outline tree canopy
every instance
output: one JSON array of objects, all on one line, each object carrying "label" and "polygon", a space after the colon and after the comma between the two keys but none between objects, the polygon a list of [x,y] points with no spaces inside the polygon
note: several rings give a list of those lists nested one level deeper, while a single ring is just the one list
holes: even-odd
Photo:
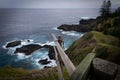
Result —
[{"label": "tree canopy", "polygon": [[111,12],[111,5],[112,5],[110,0],[104,0],[100,10],[100,15],[105,18],[108,17]]}]

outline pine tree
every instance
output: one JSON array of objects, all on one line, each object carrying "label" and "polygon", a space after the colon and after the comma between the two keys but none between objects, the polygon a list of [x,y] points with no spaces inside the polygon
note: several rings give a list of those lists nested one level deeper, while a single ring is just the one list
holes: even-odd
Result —
[{"label": "pine tree", "polygon": [[100,15],[103,16],[105,15],[106,11],[106,1],[104,0],[100,10]]},{"label": "pine tree", "polygon": [[108,1],[104,0],[100,10],[100,15],[105,18],[109,16],[111,12],[111,1],[109,0]]},{"label": "pine tree", "polygon": [[112,1],[108,0],[106,4],[106,12],[109,14],[111,11],[111,2]]}]

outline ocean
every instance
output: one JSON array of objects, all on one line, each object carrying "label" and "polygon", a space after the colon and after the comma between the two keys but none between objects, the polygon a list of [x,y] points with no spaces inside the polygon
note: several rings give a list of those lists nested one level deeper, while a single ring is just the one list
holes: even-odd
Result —
[{"label": "ocean", "polygon": [[[5,46],[7,43],[13,41],[18,40],[22,40],[22,45],[33,44],[39,44],[43,45],[46,44],[50,45],[54,45],[53,39],[51,35],[53,32],[56,36],[61,35],[64,41],[64,45],[63,49],[67,49],[72,43],[72,42],[81,37],[84,33],[72,31],[66,31],[58,30],[57,27],[63,24],[79,24],[79,20],[80,20],[83,18],[96,18],[99,14],[98,15],[99,10],[95,8],[85,9],[44,9],[6,9],[2,8],[4,9],[0,9],[0,67],[7,66],[17,67],[21,67],[25,69],[41,69],[45,67],[43,66],[56,66],[56,64],[54,60],[50,60],[48,56],[48,50],[46,49],[42,49],[35,51],[30,55],[28,56],[23,55],[25,54],[20,53],[16,55],[13,54],[16,48],[21,47],[19,46],[15,47],[6,49]],[[50,64],[44,65],[39,64],[38,61],[42,59],[46,59],[47,57],[51,62]],[[30,43],[25,42],[28,38],[30,41]]]}]

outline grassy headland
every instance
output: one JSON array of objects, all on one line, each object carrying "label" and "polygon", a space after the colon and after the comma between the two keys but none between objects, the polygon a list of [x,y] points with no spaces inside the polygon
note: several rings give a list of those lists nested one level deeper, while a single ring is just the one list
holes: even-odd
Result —
[{"label": "grassy headland", "polygon": [[66,52],[75,65],[78,65],[86,55],[92,51],[92,49],[96,47],[96,51],[95,49],[97,56],[98,57],[102,57],[100,58],[106,59],[110,61],[114,62],[118,64],[120,64],[120,49],[119,44],[120,42],[118,38],[108,35],[105,35],[102,33],[94,31],[92,31],[85,34],[85,35],[74,42],[66,51]]}]

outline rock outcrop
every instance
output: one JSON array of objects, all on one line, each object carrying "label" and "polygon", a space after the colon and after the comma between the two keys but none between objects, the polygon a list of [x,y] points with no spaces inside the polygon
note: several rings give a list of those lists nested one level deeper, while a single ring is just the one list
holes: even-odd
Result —
[{"label": "rock outcrop", "polygon": [[29,55],[33,52],[39,49],[43,48],[47,48],[49,50],[48,53],[49,58],[55,60],[55,55],[54,51],[53,46],[49,45],[45,45],[43,46],[36,44],[27,44],[29,45],[25,45],[19,48],[16,48],[15,52],[13,53],[15,54],[20,53],[24,53],[25,55]]},{"label": "rock outcrop", "polygon": [[18,41],[14,41],[7,43],[6,48],[13,47],[20,45],[21,45],[21,41],[19,39]]},{"label": "rock outcrop", "polygon": [[79,24],[81,24],[85,25],[90,24],[95,21],[97,20],[95,19],[83,19],[79,21]]},{"label": "rock outcrop", "polygon": [[65,31],[73,31],[82,32],[86,32],[90,31],[89,26],[87,25],[81,25],[83,24],[79,25],[69,25],[65,24],[60,26],[57,28]]},{"label": "rock outcrop", "polygon": [[53,46],[49,47],[49,53],[48,54],[49,58],[55,60],[55,54]]},{"label": "rock outcrop", "polygon": [[74,25],[76,24],[70,25],[65,24],[58,27],[58,29],[60,29],[66,31],[72,31],[83,32],[87,32],[91,30],[90,25],[90,24],[96,20],[97,19],[83,19],[79,21],[79,24]]},{"label": "rock outcrop", "polygon": [[43,65],[45,65],[50,63],[52,62],[47,60],[49,59],[45,58],[47,59],[39,60],[38,64],[39,63]]},{"label": "rock outcrop", "polygon": [[118,65],[113,63],[99,58],[95,58],[92,63],[92,71],[91,69],[92,73],[91,71],[92,75],[91,73],[92,77],[90,77],[95,79],[93,79],[89,79],[92,80],[96,79],[94,80],[114,80],[115,77],[117,73],[118,69]]},{"label": "rock outcrop", "polygon": [[[42,46],[38,44],[28,44],[27,45],[22,45],[22,47],[19,47],[15,49],[14,54],[20,53],[24,53],[25,55],[29,55],[33,52],[39,49],[43,48],[47,48],[48,50],[48,54],[49,58],[55,60],[55,55],[54,51],[53,46],[49,45],[44,45]],[[23,41],[19,40],[18,41],[14,41],[10,42],[6,45],[6,48],[15,47],[21,45],[21,42]],[[27,40],[28,43],[31,41],[29,40]]]},{"label": "rock outcrop", "polygon": [[14,54],[19,53],[24,53],[25,55],[29,55],[36,50],[40,49],[41,48],[43,47],[37,44],[28,44],[30,45],[25,45],[21,47],[16,49],[14,53]]}]

